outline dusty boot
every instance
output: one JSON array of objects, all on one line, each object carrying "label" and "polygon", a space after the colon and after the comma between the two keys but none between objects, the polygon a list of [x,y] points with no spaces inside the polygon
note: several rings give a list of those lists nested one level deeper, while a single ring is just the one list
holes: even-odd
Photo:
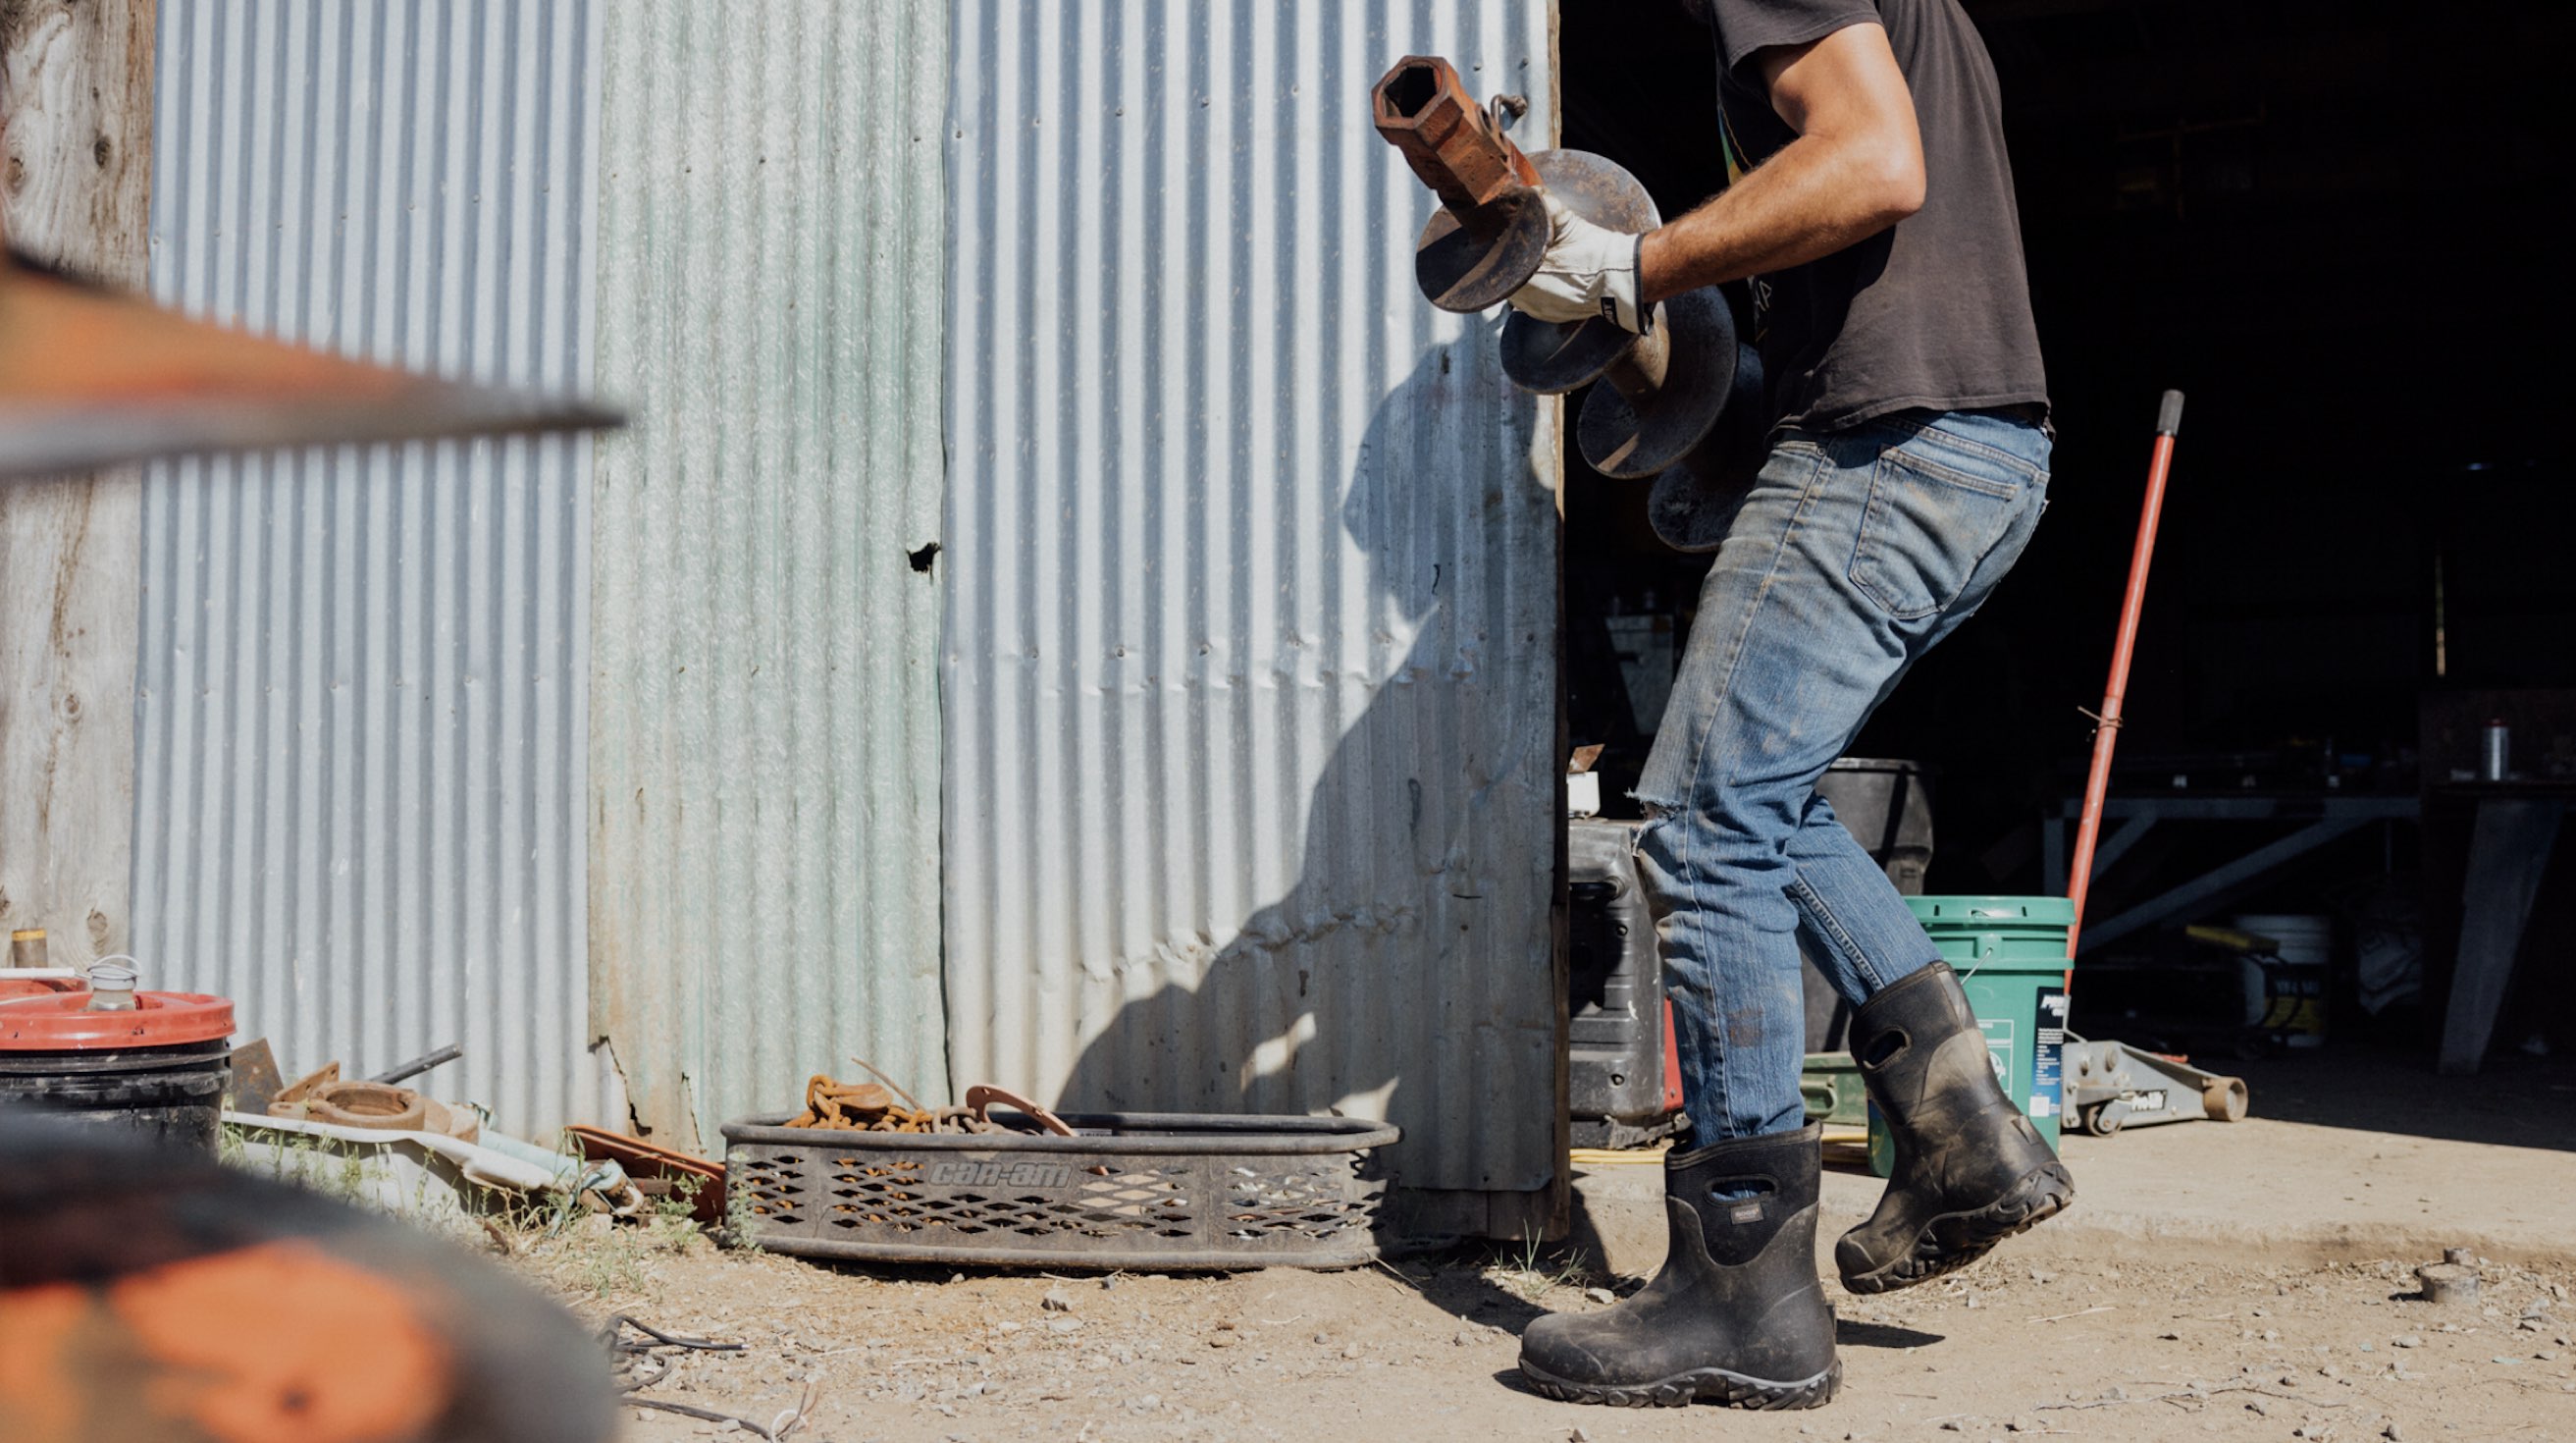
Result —
[{"label": "dusty boot", "polygon": [[1887,987],[1856,1012],[1850,1025],[1851,1053],[1895,1143],[1890,1185],[1871,1218],[1841,1237],[1835,1254],[1844,1286],[1856,1293],[1878,1293],[1934,1279],[1973,1262],[2001,1241],[2063,1210],[2074,1197],[2071,1175],[1995,1079],[1985,1042],[1957,977],[1947,964],[1936,963]]},{"label": "dusty boot", "polygon": [[[1726,1141],[1666,1158],[1668,1257],[1661,1271],[1642,1291],[1603,1313],[1546,1315],[1530,1324],[1522,1339],[1520,1369],[1539,1392],[1560,1400],[1625,1406],[1686,1404],[1698,1398],[1760,1410],[1815,1407],[1830,1399],[1840,1380],[1832,1313],[1821,1291],[1814,1259],[1821,1130],[1812,1125],[1795,1133]],[[1729,1200],[1714,1193],[1749,1191],[1754,1195]]]}]

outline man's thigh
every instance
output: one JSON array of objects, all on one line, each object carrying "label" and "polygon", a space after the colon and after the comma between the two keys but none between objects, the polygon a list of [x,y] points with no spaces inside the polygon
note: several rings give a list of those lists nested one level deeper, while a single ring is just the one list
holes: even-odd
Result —
[{"label": "man's thigh", "polygon": [[1894,419],[1827,434],[1785,433],[1740,507],[1707,578],[1680,673],[1638,795],[1653,808],[1709,810],[1784,838],[1794,830],[1815,777],[1842,752],[1916,657],[1977,603],[2027,535],[2044,493],[2045,472],[2024,458],[1935,426]]},{"label": "man's thigh", "polygon": [[1849,565],[1866,514],[1872,462],[1850,444],[1832,444],[1794,434],[1778,444],[1736,513],[1703,587],[1680,671],[1638,794],[1651,808],[1734,814],[1756,806],[1776,815],[1737,817],[1784,837],[1796,827],[1799,791],[1839,754],[1904,662],[1906,655],[1848,579]]}]

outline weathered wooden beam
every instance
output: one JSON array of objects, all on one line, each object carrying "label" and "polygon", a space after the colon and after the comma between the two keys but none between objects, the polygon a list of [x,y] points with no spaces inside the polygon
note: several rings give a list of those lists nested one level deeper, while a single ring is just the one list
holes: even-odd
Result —
[{"label": "weathered wooden beam", "polygon": [[[133,730],[139,549],[139,473],[127,470],[0,488],[0,927],[47,929],[52,962],[73,965],[122,949],[127,939],[134,758]],[[11,0],[0,4],[0,228],[11,246],[79,274],[135,289],[146,283],[156,0]]]}]

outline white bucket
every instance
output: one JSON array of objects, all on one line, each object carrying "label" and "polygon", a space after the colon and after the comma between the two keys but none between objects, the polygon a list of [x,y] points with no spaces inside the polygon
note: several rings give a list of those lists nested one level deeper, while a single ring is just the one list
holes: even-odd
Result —
[{"label": "white bucket", "polygon": [[2273,1027],[2286,1035],[2286,1045],[2297,1048],[2321,1047],[2325,1031],[2325,970],[2333,951],[2333,918],[2320,914],[2247,914],[2231,918],[2229,927],[2271,939],[2278,946],[2275,954],[2290,974],[2273,980],[2266,1013]]}]

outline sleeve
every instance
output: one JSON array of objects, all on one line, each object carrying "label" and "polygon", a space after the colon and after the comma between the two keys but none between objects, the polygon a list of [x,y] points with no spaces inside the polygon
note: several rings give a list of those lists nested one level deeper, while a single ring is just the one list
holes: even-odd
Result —
[{"label": "sleeve", "polygon": [[1762,78],[1746,62],[1766,49],[1812,43],[1856,23],[1883,23],[1875,0],[1708,0],[1708,11],[1725,71],[1761,92]]}]

